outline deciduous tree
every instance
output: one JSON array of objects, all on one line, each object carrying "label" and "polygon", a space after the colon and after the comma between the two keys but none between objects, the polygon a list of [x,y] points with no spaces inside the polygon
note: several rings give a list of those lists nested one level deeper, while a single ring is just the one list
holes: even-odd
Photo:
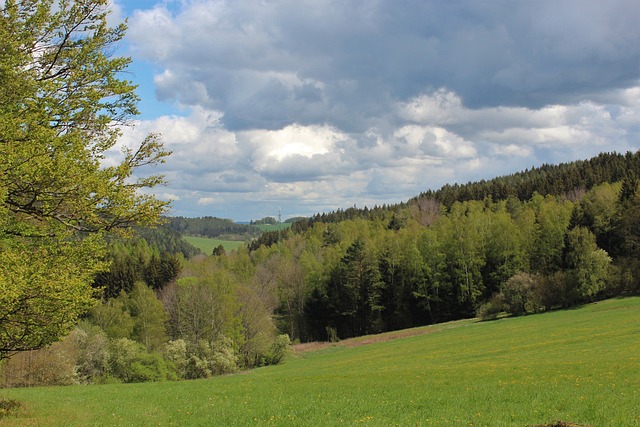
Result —
[{"label": "deciduous tree", "polygon": [[140,190],[162,184],[162,177],[155,175],[137,178],[133,174],[141,167],[162,162],[167,153],[156,135],[149,135],[136,149],[125,149],[120,163],[106,167],[104,160],[120,136],[120,126],[136,113],[135,85],[121,77],[130,59],[112,56],[115,44],[123,38],[125,24],[110,28],[107,23],[109,0],[5,0],[0,7],[0,359],[15,351],[39,348],[56,340],[74,325],[78,316],[93,304],[91,278],[105,267],[103,233],[137,224],[154,224],[167,204]]}]

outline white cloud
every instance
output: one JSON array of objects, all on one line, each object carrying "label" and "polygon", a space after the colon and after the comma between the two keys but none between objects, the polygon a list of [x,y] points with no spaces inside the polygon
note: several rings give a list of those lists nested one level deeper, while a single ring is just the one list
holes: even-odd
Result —
[{"label": "white cloud", "polygon": [[153,8],[133,12],[128,36],[135,56],[153,64],[157,98],[181,109],[180,113],[144,121],[134,130],[126,130],[121,144],[130,145],[152,131],[160,132],[173,155],[159,170],[167,174],[178,213],[219,212],[219,216],[244,218],[285,201],[304,214],[348,206],[403,201],[421,192],[444,184],[491,177],[540,164],[587,158],[602,151],[623,151],[640,149],[640,44],[640,28],[634,20],[640,12],[640,3],[634,0],[583,3],[575,0],[524,2],[501,1],[466,3],[414,0],[403,2],[276,0],[267,2],[210,0],[160,3]]},{"label": "white cloud", "polygon": [[197,205],[202,206],[206,206],[214,204],[216,202],[216,198],[210,197],[200,197],[197,202]]}]

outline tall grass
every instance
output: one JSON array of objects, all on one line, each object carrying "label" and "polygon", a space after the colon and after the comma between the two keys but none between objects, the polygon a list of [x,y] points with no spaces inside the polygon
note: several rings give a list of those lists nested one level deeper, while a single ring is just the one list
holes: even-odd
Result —
[{"label": "tall grass", "polygon": [[21,401],[25,409],[19,417],[0,421],[0,425],[61,426],[74,425],[175,425],[202,426],[291,425],[314,426],[354,425],[397,426],[523,426],[549,423],[558,420],[593,426],[636,426],[640,424],[640,297],[605,301],[576,309],[488,322],[466,321],[424,328],[424,334],[353,347],[338,345],[292,356],[282,365],[262,368],[242,374],[199,381],[3,390],[0,396]]}]

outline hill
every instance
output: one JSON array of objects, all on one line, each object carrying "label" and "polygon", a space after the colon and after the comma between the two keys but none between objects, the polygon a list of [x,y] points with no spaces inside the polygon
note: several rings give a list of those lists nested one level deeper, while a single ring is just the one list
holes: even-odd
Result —
[{"label": "hill", "polygon": [[166,218],[168,227],[183,235],[199,237],[217,238],[221,240],[238,241],[248,241],[253,238],[258,237],[261,233],[260,229],[252,225],[236,223],[231,220],[207,216],[198,218],[172,217]]},{"label": "hill", "polygon": [[321,350],[291,355],[285,363],[240,374],[205,380],[138,384],[64,387],[64,400],[60,388],[11,389],[2,391],[2,397],[22,401],[24,410],[17,418],[0,419],[0,426],[159,425],[220,425],[231,426],[264,425],[332,426],[341,424],[447,426],[519,426],[550,425],[557,420],[592,426],[636,426],[640,421],[640,372],[637,368],[639,349],[640,297],[604,301],[574,309],[488,322],[465,320],[412,330],[419,335],[354,347],[339,343]]},{"label": "hill", "polygon": [[574,198],[596,186],[606,182],[620,182],[631,174],[635,177],[640,169],[640,151],[624,153],[602,153],[593,158],[554,165],[546,164],[512,174],[464,184],[447,184],[439,189],[426,191],[404,203],[360,208],[356,206],[327,213],[319,213],[305,220],[299,221],[294,229],[305,229],[317,222],[332,223],[359,218],[374,220],[383,217],[390,212],[396,212],[406,207],[423,204],[427,200],[432,200],[449,208],[456,202],[473,201],[480,201],[490,198],[494,201],[505,200],[512,197],[522,201],[530,199],[534,194],[549,195]]}]

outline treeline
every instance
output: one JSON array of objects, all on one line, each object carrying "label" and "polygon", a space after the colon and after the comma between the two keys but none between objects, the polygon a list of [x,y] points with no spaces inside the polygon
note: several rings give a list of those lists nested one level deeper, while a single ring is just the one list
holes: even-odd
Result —
[{"label": "treeline", "polygon": [[618,182],[623,180],[628,171],[640,171],[640,151],[623,153],[602,153],[594,158],[555,165],[547,164],[510,175],[464,184],[447,184],[437,190],[430,190],[419,195],[405,203],[359,208],[355,206],[347,209],[339,209],[333,212],[317,214],[308,219],[299,221],[292,227],[294,231],[303,231],[317,222],[332,223],[348,220],[361,219],[374,220],[384,216],[389,212],[395,212],[420,202],[435,200],[449,209],[455,202],[476,200],[480,201],[490,197],[494,201],[504,200],[511,196],[523,200],[528,200],[536,193],[545,195],[566,196],[571,197],[575,191],[582,192],[595,186],[607,182]]},{"label": "treeline", "polygon": [[186,235],[199,237],[220,238],[224,238],[227,240],[240,240],[247,241],[260,235],[261,231],[256,227],[251,225],[234,223],[232,220],[207,216],[198,218],[172,217],[166,218],[167,222],[167,226],[182,235]]},{"label": "treeline", "polygon": [[252,220],[250,221],[250,225],[274,225],[278,223],[278,221],[273,217],[264,217],[264,218],[257,220]]},{"label": "treeline", "polygon": [[135,283],[142,280],[153,289],[160,289],[178,277],[184,259],[188,259],[200,253],[199,249],[195,248],[187,242],[175,231],[165,226],[160,226],[155,228],[135,229],[135,236],[128,238],[111,238],[107,259],[110,269],[97,275],[94,279],[93,287],[99,290],[101,296],[107,298],[115,298],[122,292],[131,292]]},{"label": "treeline", "polygon": [[521,200],[527,200],[532,197],[534,193],[559,196],[570,195],[577,190],[585,190],[606,182],[621,182],[630,171],[640,171],[640,151],[633,153],[629,151],[625,154],[615,153],[602,153],[594,158],[556,165],[547,164],[510,175],[461,185],[445,185],[440,190],[426,192],[413,199],[409,203],[421,198],[434,199],[449,207],[457,201],[482,200],[490,196],[493,200],[503,200],[513,195]]}]

